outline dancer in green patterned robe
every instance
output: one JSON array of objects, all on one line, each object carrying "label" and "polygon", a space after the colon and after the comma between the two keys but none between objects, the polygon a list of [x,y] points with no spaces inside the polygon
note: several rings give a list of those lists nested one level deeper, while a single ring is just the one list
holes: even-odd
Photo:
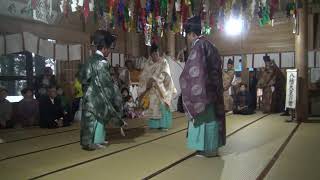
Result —
[{"label": "dancer in green patterned robe", "polygon": [[107,57],[111,50],[116,38],[107,31],[99,30],[95,32],[93,37],[97,50],[95,54],[91,56],[84,66],[82,68],[80,72],[80,81],[83,86],[84,94],[82,102],[81,137],[81,144],[84,150],[94,150],[98,148],[103,148],[106,143],[105,139],[106,133],[105,124],[111,124],[114,126],[121,127],[124,123],[122,120],[122,100],[120,92],[117,86],[113,82],[110,73],[110,62],[104,57]]}]

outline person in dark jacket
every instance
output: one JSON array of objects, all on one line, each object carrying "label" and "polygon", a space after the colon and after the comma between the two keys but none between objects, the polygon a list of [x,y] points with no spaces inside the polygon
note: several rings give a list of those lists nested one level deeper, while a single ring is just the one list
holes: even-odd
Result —
[{"label": "person in dark jacket", "polygon": [[63,126],[68,126],[69,122],[67,118],[65,118],[65,115],[63,107],[61,102],[57,96],[57,92],[56,87],[49,87],[48,90],[48,95],[46,96],[41,97],[39,102],[40,118],[40,127],[43,128],[57,128]]},{"label": "person in dark jacket", "polygon": [[35,88],[35,96],[38,101],[42,96],[47,96],[48,94],[48,87],[55,86],[57,85],[56,77],[53,75],[53,71],[50,67],[46,67],[43,74],[37,77],[36,78],[34,86]]},{"label": "person in dark jacket", "polygon": [[234,105],[233,112],[234,114],[238,114],[247,115],[255,113],[251,105],[251,96],[248,90],[247,91],[247,86],[245,83],[241,83],[240,86],[240,90],[236,95],[234,101]]}]

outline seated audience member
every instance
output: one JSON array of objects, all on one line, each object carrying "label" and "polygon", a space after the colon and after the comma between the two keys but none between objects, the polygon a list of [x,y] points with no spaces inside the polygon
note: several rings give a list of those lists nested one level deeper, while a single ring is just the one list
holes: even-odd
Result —
[{"label": "seated audience member", "polygon": [[127,88],[123,88],[121,91],[123,102],[124,100],[124,104],[128,99],[128,98],[130,95],[130,93],[128,89]]},{"label": "seated audience member", "polygon": [[36,99],[38,99],[42,96],[44,96],[48,95],[47,92],[47,88],[51,86],[56,86],[57,83],[56,78],[53,74],[53,70],[49,67],[45,67],[44,72],[43,74],[37,77],[36,78],[34,86],[35,88],[35,95]]},{"label": "seated audience member", "polygon": [[33,90],[30,88],[24,88],[21,92],[23,99],[18,103],[17,110],[17,116],[16,118],[18,123],[25,127],[36,125],[38,124],[39,110],[38,104],[37,100],[34,99],[33,94]]},{"label": "seated audience member", "polygon": [[247,115],[255,113],[250,103],[251,101],[251,99],[249,91],[247,89],[247,85],[243,83],[241,83],[239,92],[236,95],[234,101],[234,106],[233,113],[236,114],[240,114]]},{"label": "seated audience member", "polygon": [[139,110],[138,112],[138,105],[134,102],[133,97],[129,95],[127,98],[126,103],[125,101],[124,109],[126,117],[129,118],[133,119],[134,118],[139,118],[143,115],[142,114]]},{"label": "seated audience member", "polygon": [[0,87],[0,128],[5,128],[7,127],[7,123],[11,120],[12,110],[12,106],[11,104],[6,98],[8,94],[8,90],[6,88],[2,87]]},{"label": "seated audience member", "polygon": [[40,127],[43,128],[57,128],[61,126],[65,126],[69,125],[69,123],[65,117],[64,111],[61,102],[57,96],[57,92],[56,87],[52,87],[48,88],[48,94],[49,95],[41,97],[39,102],[40,118]]},{"label": "seated audience member", "polygon": [[77,73],[75,79],[73,87],[74,91],[74,97],[72,103],[72,113],[71,117],[74,117],[77,111],[79,110],[80,106],[81,99],[83,96],[82,85],[79,80],[78,77],[79,77],[79,73]]}]

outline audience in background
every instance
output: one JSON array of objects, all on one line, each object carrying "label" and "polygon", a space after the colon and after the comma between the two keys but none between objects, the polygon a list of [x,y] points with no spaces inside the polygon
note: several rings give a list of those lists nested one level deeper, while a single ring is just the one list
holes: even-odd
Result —
[{"label": "audience in background", "polygon": [[222,72],[224,73],[222,74],[223,78],[223,86],[224,92],[223,97],[224,95],[224,100],[225,112],[228,112],[232,110],[233,104],[233,100],[232,95],[234,95],[233,92],[232,84],[235,78],[234,63],[235,62],[231,59],[229,59],[227,63],[227,70]]},{"label": "audience in background", "polygon": [[69,123],[65,117],[64,110],[62,106],[61,102],[57,96],[57,92],[56,87],[53,86],[48,88],[48,95],[41,97],[39,102],[40,118],[40,127],[43,128],[56,128],[69,125]]},{"label": "audience in background", "polygon": [[121,91],[122,96],[123,100],[124,104],[125,103],[130,95],[129,89],[125,88],[124,87]]},{"label": "audience in background", "polygon": [[78,77],[79,77],[79,73],[77,73],[75,77],[74,83],[73,86],[74,94],[73,92],[74,96],[74,97],[72,101],[72,113],[71,117],[74,117],[77,111],[79,111],[81,99],[83,96],[82,85],[79,80]]},{"label": "audience in background", "polygon": [[43,74],[36,78],[34,86],[35,90],[35,95],[36,99],[38,99],[42,96],[46,96],[47,94],[47,88],[51,86],[56,86],[57,84],[55,76],[53,75],[53,71],[50,67],[46,67]]},{"label": "audience in background", "polygon": [[264,56],[263,58],[265,63],[265,67],[259,80],[257,84],[257,88],[261,89],[262,93],[262,111],[265,113],[279,113],[284,111],[285,107],[285,86],[286,80],[284,76],[274,61],[270,59],[270,56]]},{"label": "audience in background", "polygon": [[135,119],[133,118],[139,118],[143,115],[142,114],[138,109],[138,106],[136,102],[134,102],[133,97],[129,95],[125,101],[126,101],[124,105],[124,109],[125,115],[127,118]]},{"label": "audience in background", "polygon": [[7,127],[7,123],[11,120],[12,110],[12,106],[11,104],[6,98],[8,94],[8,90],[6,88],[2,87],[0,87],[0,128],[5,128]]},{"label": "audience in background", "polygon": [[234,104],[233,113],[235,114],[239,114],[246,115],[253,114],[254,112],[253,105],[252,107],[251,100],[251,96],[248,90],[247,91],[247,86],[245,83],[241,83],[240,86],[240,88],[236,95],[234,97]]},{"label": "audience in background", "polygon": [[257,83],[258,81],[256,75],[256,70],[254,69],[250,69],[249,72],[249,92],[251,96],[251,101],[250,105],[251,104],[254,110],[255,109],[257,108]]},{"label": "audience in background", "polygon": [[34,99],[33,94],[33,90],[30,88],[24,88],[21,92],[23,99],[18,103],[17,107],[17,111],[16,122],[24,127],[38,125],[39,121],[39,109],[37,100]]}]

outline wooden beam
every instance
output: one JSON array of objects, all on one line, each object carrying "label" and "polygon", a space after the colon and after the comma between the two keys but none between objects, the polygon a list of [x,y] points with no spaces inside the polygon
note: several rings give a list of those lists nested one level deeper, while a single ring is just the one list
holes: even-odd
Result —
[{"label": "wooden beam", "polygon": [[32,21],[21,19],[19,19],[7,16],[0,16],[0,20],[1,24],[0,28],[0,32],[13,33],[29,32],[34,34],[42,38],[48,39],[52,39],[56,40],[60,42],[69,43],[74,43],[89,42],[89,37],[90,37],[88,33],[86,33],[72,29],[46,24]]}]

